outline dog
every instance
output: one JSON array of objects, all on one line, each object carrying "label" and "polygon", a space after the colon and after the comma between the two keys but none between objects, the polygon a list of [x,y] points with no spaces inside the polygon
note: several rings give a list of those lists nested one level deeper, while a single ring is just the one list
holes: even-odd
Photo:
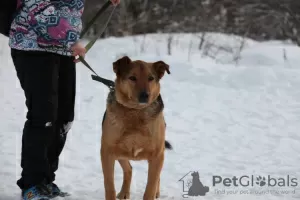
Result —
[{"label": "dog", "polygon": [[[172,145],[165,139],[165,133],[166,125],[163,113],[164,104],[160,94],[160,81],[166,72],[170,75],[169,65],[162,61],[151,63],[139,60],[133,61],[126,55],[113,63],[113,70],[116,75],[115,84],[115,88],[108,94],[105,113],[102,122],[101,153],[101,161],[104,179],[105,197],[106,200],[125,199],[130,199],[130,188],[132,176],[132,167],[129,161],[132,160],[137,161],[144,160],[148,160],[148,175],[147,184],[143,198],[145,200],[152,200],[160,196],[160,176],[164,161],[164,153],[166,149],[172,149]],[[123,184],[120,192],[116,195],[114,180],[114,166],[117,159],[123,170]]]}]

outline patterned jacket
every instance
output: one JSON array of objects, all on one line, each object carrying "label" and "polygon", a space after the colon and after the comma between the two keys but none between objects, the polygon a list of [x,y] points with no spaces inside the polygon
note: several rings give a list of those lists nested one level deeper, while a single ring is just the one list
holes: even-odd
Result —
[{"label": "patterned jacket", "polygon": [[79,40],[79,36],[82,28],[82,23],[81,18],[84,7],[84,0],[19,0],[19,10],[12,24],[9,38],[9,44],[11,48],[20,50],[31,51],[33,50],[38,51],[45,51],[70,56],[71,52],[70,47]]}]

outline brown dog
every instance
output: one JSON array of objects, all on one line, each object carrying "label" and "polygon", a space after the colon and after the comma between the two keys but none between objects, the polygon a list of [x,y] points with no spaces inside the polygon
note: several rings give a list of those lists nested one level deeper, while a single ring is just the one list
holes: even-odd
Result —
[{"label": "brown dog", "polygon": [[115,90],[110,92],[107,99],[107,106],[102,125],[101,154],[101,159],[104,178],[105,196],[105,200],[115,200],[116,196],[114,181],[114,165],[116,160],[118,160],[123,170],[123,184],[120,192],[117,196],[120,199],[130,199],[130,187],[132,175],[132,169],[129,160],[148,160],[148,177],[146,189],[144,195],[144,200],[153,200],[159,197],[160,193],[160,174],[163,166],[165,149],[172,149],[171,145],[165,140],[165,123],[163,113],[164,104],[160,95],[160,80],[164,75],[165,71],[169,73],[169,66],[161,61],[153,63],[149,63],[142,61],[132,61],[126,56],[113,63],[113,69],[116,74],[115,86]]}]

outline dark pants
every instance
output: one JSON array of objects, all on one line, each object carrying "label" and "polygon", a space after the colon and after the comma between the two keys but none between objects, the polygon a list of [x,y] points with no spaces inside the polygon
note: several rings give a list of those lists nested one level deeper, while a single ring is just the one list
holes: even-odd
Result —
[{"label": "dark pants", "polygon": [[76,85],[76,75],[74,57],[61,56],[56,54],[41,52],[29,52],[12,50],[11,54],[21,86],[24,90],[26,101],[26,105],[28,110],[23,131],[22,144],[21,165],[22,169],[22,177],[17,181],[17,185],[22,189],[27,189],[35,185],[43,182],[50,183],[55,180],[55,172],[58,168],[59,160],[59,156],[62,151],[65,144],[67,134],[74,119],[74,112]]}]

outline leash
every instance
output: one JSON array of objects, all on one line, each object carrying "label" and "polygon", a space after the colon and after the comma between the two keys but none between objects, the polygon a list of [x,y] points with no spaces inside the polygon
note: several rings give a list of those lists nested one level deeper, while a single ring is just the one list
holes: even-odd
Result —
[{"label": "leash", "polygon": [[107,1],[99,10],[93,18],[88,22],[86,26],[82,31],[80,35],[80,38],[83,38],[84,36],[89,30],[92,26],[97,20],[112,3],[110,2],[112,1]]},{"label": "leash", "polygon": [[[78,59],[90,70],[95,74],[90,76],[92,77],[92,79],[96,81],[100,82],[107,86],[111,91],[114,90],[114,85],[115,85],[113,81],[106,79],[98,75],[95,71],[82,56],[78,56],[80,57]],[[80,36],[80,38],[83,38],[84,36],[96,21],[104,12],[108,7],[112,4],[111,1],[107,1],[100,9],[93,18],[87,25],[82,32]],[[104,26],[99,35],[95,37],[85,46],[86,50],[86,54],[89,51],[96,42],[102,35],[105,31],[108,25],[115,10],[116,6],[115,5],[111,13],[110,14],[108,19]]]}]

